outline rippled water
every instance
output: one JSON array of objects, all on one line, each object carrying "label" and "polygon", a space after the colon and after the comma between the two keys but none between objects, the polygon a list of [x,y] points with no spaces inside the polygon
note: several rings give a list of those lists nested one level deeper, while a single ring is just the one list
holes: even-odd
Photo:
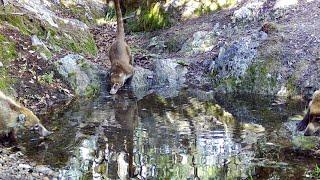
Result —
[{"label": "rippled water", "polygon": [[46,124],[50,130],[55,132],[49,140],[41,143],[36,140],[24,143],[28,157],[43,164],[47,164],[60,171],[60,177],[75,179],[79,178],[86,179],[126,179],[130,177],[144,179],[269,179],[289,179],[302,178],[310,165],[316,164],[319,160],[294,151],[283,127],[289,116],[302,113],[305,104],[298,102],[294,102],[281,106],[272,106],[272,98],[254,98],[250,96],[223,96],[187,89],[180,92],[178,96],[170,98],[151,94],[138,101],[134,98],[132,94],[124,93],[114,96],[102,95],[97,99],[75,101],[63,112],[52,114]]}]

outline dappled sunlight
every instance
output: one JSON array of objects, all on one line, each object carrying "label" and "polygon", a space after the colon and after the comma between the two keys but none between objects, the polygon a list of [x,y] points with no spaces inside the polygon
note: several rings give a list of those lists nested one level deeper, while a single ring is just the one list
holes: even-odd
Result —
[{"label": "dappled sunlight", "polygon": [[297,0],[281,0],[277,1],[277,2],[274,7],[277,8],[285,8],[293,5],[297,5],[299,1]]},{"label": "dappled sunlight", "polygon": [[185,4],[188,8],[185,8],[183,12],[182,13],[182,17],[185,18],[195,17],[215,11],[223,9],[226,9],[234,7],[237,3],[237,0],[205,0],[199,1],[189,0],[191,1],[187,1],[182,5],[182,8]]}]

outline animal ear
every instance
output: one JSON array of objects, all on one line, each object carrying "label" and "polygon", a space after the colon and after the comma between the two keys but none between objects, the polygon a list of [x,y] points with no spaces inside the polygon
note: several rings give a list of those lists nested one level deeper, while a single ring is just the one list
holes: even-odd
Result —
[{"label": "animal ear", "polygon": [[18,118],[18,122],[23,123],[26,121],[26,116],[23,114],[19,114]]}]

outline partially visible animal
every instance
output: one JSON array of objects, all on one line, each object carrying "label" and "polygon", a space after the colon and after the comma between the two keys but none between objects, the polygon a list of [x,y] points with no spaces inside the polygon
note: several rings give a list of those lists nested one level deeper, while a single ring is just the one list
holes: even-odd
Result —
[{"label": "partially visible animal", "polygon": [[120,3],[119,0],[115,0],[115,7],[117,19],[117,32],[116,39],[111,46],[109,50],[109,58],[111,62],[111,86],[110,94],[116,94],[119,89],[123,86],[128,79],[132,77],[134,73],[134,69],[132,65],[133,61],[129,47],[125,41],[125,36],[122,16],[120,7]]},{"label": "partially visible animal", "polygon": [[37,132],[43,137],[50,135],[52,132],[48,131],[42,124],[39,119],[32,111],[27,108],[16,102],[11,98],[7,96],[2,92],[0,90],[0,134],[3,135],[7,135],[14,139],[15,141],[17,131],[21,129],[27,129],[31,131],[35,131]]},{"label": "partially visible animal", "polygon": [[302,121],[301,121],[297,124],[297,128],[300,132],[301,131],[305,130],[304,136],[309,136],[313,135],[320,130],[320,90],[318,90],[313,93],[312,99],[309,104],[308,107],[307,112]]}]

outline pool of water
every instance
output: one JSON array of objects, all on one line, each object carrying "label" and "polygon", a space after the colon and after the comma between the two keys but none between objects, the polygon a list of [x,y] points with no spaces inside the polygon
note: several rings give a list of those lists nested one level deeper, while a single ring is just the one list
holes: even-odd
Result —
[{"label": "pool of water", "polygon": [[46,141],[40,143],[36,140],[24,141],[25,153],[29,158],[39,163],[48,165],[60,172],[60,177],[76,179],[82,178],[87,179],[126,179],[130,178],[151,179],[289,179],[298,179],[303,178],[308,170],[316,165],[320,160],[294,149],[289,136],[290,132],[283,127],[290,116],[303,113],[306,104],[302,102],[289,102],[284,105],[273,105],[274,99],[242,95],[220,95],[189,89],[184,89],[176,97],[165,97],[152,93],[137,101],[131,93],[123,92],[114,96],[103,94],[97,99],[73,101],[65,111],[51,114],[44,124],[55,133]]}]

